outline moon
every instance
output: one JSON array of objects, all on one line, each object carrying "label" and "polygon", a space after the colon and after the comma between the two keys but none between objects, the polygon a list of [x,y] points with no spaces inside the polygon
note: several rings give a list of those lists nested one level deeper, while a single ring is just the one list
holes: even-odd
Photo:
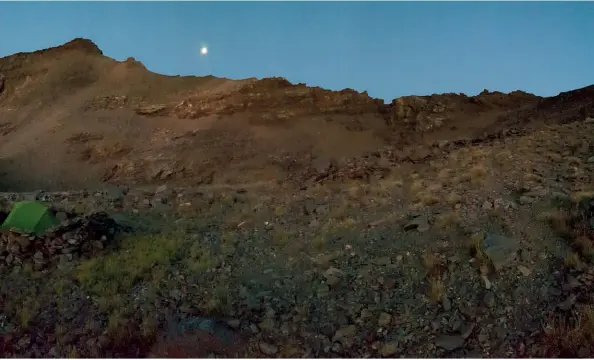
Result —
[{"label": "moon", "polygon": [[203,56],[208,54],[208,48],[205,46],[204,46],[200,48],[200,54],[203,55]]}]

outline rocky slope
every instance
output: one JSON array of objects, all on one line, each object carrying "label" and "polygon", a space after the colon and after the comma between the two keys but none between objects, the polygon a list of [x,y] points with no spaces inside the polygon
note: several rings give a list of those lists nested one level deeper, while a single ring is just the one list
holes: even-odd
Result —
[{"label": "rocky slope", "polygon": [[3,189],[31,191],[0,192],[0,211],[5,215],[15,201],[31,198],[52,205],[63,222],[53,232],[39,236],[0,234],[0,355],[7,357],[202,357],[225,356],[254,357],[586,357],[594,355],[594,274],[594,151],[593,86],[545,99],[521,92],[506,94],[485,91],[475,96],[452,94],[404,97],[388,103],[351,90],[329,91],[275,78],[234,81],[209,77],[168,77],[152,73],[133,58],[121,62],[105,57],[91,41],[78,39],[59,47],[0,59],[0,162]]},{"label": "rocky slope", "polygon": [[2,151],[3,186],[8,189],[58,189],[100,185],[105,182],[145,184],[167,180],[185,184],[250,183],[266,181],[282,181],[292,178],[314,177],[319,163],[331,162],[344,164],[377,152],[427,152],[419,149],[407,149],[437,142],[482,137],[515,127],[522,129],[528,118],[560,123],[582,119],[591,114],[590,87],[546,99],[519,91],[508,94],[485,91],[476,96],[453,94],[402,97],[389,103],[352,90],[330,91],[302,84],[294,85],[281,78],[232,80],[209,77],[170,77],[152,73],[132,57],[121,63],[105,56],[90,40],[76,39],[61,46],[31,53],[20,53],[0,59],[0,76],[3,80],[0,95],[0,129],[3,136]]}]

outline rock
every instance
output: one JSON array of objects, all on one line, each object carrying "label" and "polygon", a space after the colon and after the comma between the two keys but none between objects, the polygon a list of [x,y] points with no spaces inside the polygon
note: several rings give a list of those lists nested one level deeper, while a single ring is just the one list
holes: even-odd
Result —
[{"label": "rock", "polygon": [[444,349],[448,351],[452,351],[462,347],[464,346],[464,340],[461,336],[451,335],[442,335],[437,338],[435,343],[437,347],[443,348]]},{"label": "rock", "polygon": [[227,321],[227,325],[233,329],[238,329],[240,327],[241,323],[242,322],[238,319],[231,319]]},{"label": "rock", "polygon": [[362,320],[366,320],[372,318],[373,316],[373,312],[367,308],[363,308],[360,313],[360,317]]},{"label": "rock", "polygon": [[341,282],[345,275],[343,271],[333,267],[330,267],[329,269],[325,271],[323,275],[326,280],[326,283],[330,286],[335,286],[339,284]]},{"label": "rock", "polygon": [[419,232],[424,232],[428,231],[430,227],[429,224],[428,219],[426,215],[420,215],[415,218],[409,222],[404,226],[404,230],[407,231],[413,230],[415,229]]},{"label": "rock", "polygon": [[63,223],[68,220],[68,217],[66,213],[64,212],[57,212],[55,216],[57,220],[61,223]]},{"label": "rock", "polygon": [[379,353],[381,356],[386,357],[391,356],[397,353],[398,349],[398,342],[396,341],[392,341],[385,344],[380,348]]},{"label": "rock", "polygon": [[270,332],[275,329],[276,325],[274,319],[268,318],[266,318],[258,324],[259,328],[262,330]]},{"label": "rock", "polygon": [[471,324],[467,324],[463,325],[460,329],[460,333],[463,339],[465,340],[470,337],[476,325],[474,324],[476,323],[469,323]]},{"label": "rock", "polygon": [[525,196],[521,196],[519,199],[519,203],[525,205],[531,204],[535,202],[535,199],[531,197]]},{"label": "rock", "polygon": [[352,338],[356,335],[357,331],[357,327],[354,325],[348,325],[339,329],[334,335],[332,339],[333,342],[341,342],[344,340],[348,340]]},{"label": "rock", "polygon": [[575,294],[571,294],[566,300],[562,302],[557,305],[558,308],[563,311],[567,311],[571,309],[574,305],[577,299],[576,295]]},{"label": "rock", "polygon": [[594,156],[593,156],[589,158],[587,160],[588,163],[594,163]]},{"label": "rock", "polygon": [[[548,191],[545,189],[540,189],[536,190],[530,191],[522,195],[525,197],[532,198],[536,198],[543,197],[548,195]],[[535,200],[533,199],[532,199],[533,201]]]},{"label": "rock", "polygon": [[495,233],[487,233],[483,241],[483,250],[485,254],[492,263],[496,270],[499,270],[506,266],[515,259],[519,248],[517,243],[514,239]]},{"label": "rock", "polygon": [[158,189],[156,189],[154,194],[156,195],[164,192],[168,189],[168,186],[166,185],[162,185],[158,187],[156,188]]},{"label": "rock", "polygon": [[445,311],[447,312],[451,310],[451,301],[447,296],[443,296],[442,301],[442,306],[444,310]]},{"label": "rock", "polygon": [[577,355],[578,358],[589,358],[591,357],[591,353],[589,348],[583,346],[579,348]]},{"label": "rock", "polygon": [[493,204],[489,201],[488,200],[486,201],[482,204],[482,209],[485,210],[489,210],[493,208]]},{"label": "rock", "polygon": [[531,273],[530,269],[522,265],[518,265],[518,269],[523,276],[529,276]]},{"label": "rock", "polygon": [[119,202],[123,200],[125,196],[125,191],[123,188],[116,186],[110,186],[106,191],[106,198],[110,201],[115,202]]},{"label": "rock", "polygon": [[493,292],[490,291],[486,293],[483,299],[483,303],[489,308],[493,308],[495,305],[495,297],[493,293]]},{"label": "rock", "polygon": [[392,318],[390,314],[383,312],[379,315],[378,324],[379,326],[384,328],[390,325]]},{"label": "rock", "polygon": [[391,263],[391,258],[388,256],[385,256],[377,258],[374,261],[374,263],[381,266],[384,265],[390,265]]},{"label": "rock", "polygon": [[278,351],[278,347],[272,344],[271,344],[264,342],[259,342],[259,348],[262,353],[266,355],[271,355],[269,356],[275,355]]},{"label": "rock", "polygon": [[563,290],[566,291],[570,291],[581,286],[582,286],[581,282],[574,277],[568,274],[566,282],[563,286]]}]

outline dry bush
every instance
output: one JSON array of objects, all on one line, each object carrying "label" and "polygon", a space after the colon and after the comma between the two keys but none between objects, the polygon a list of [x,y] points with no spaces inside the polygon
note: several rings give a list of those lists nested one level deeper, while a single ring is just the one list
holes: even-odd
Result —
[{"label": "dry bush", "polygon": [[445,286],[442,280],[436,277],[432,277],[428,279],[428,291],[427,295],[430,300],[435,303],[439,303],[442,299],[445,293]]},{"label": "dry bush", "polygon": [[542,339],[544,351],[543,356],[549,358],[571,358],[580,357],[591,358],[594,354],[594,308],[590,305],[577,310],[574,314],[569,316],[559,315],[549,320],[545,327],[544,335]]}]

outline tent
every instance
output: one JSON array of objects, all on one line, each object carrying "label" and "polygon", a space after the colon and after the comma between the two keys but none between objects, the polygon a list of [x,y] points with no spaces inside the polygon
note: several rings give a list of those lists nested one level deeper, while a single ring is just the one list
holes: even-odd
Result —
[{"label": "tent", "polygon": [[46,230],[59,224],[58,220],[52,213],[51,209],[41,203],[34,201],[22,201],[14,204],[12,211],[9,214],[0,228],[2,230],[14,230],[25,233],[29,233],[37,235],[44,233]]}]

